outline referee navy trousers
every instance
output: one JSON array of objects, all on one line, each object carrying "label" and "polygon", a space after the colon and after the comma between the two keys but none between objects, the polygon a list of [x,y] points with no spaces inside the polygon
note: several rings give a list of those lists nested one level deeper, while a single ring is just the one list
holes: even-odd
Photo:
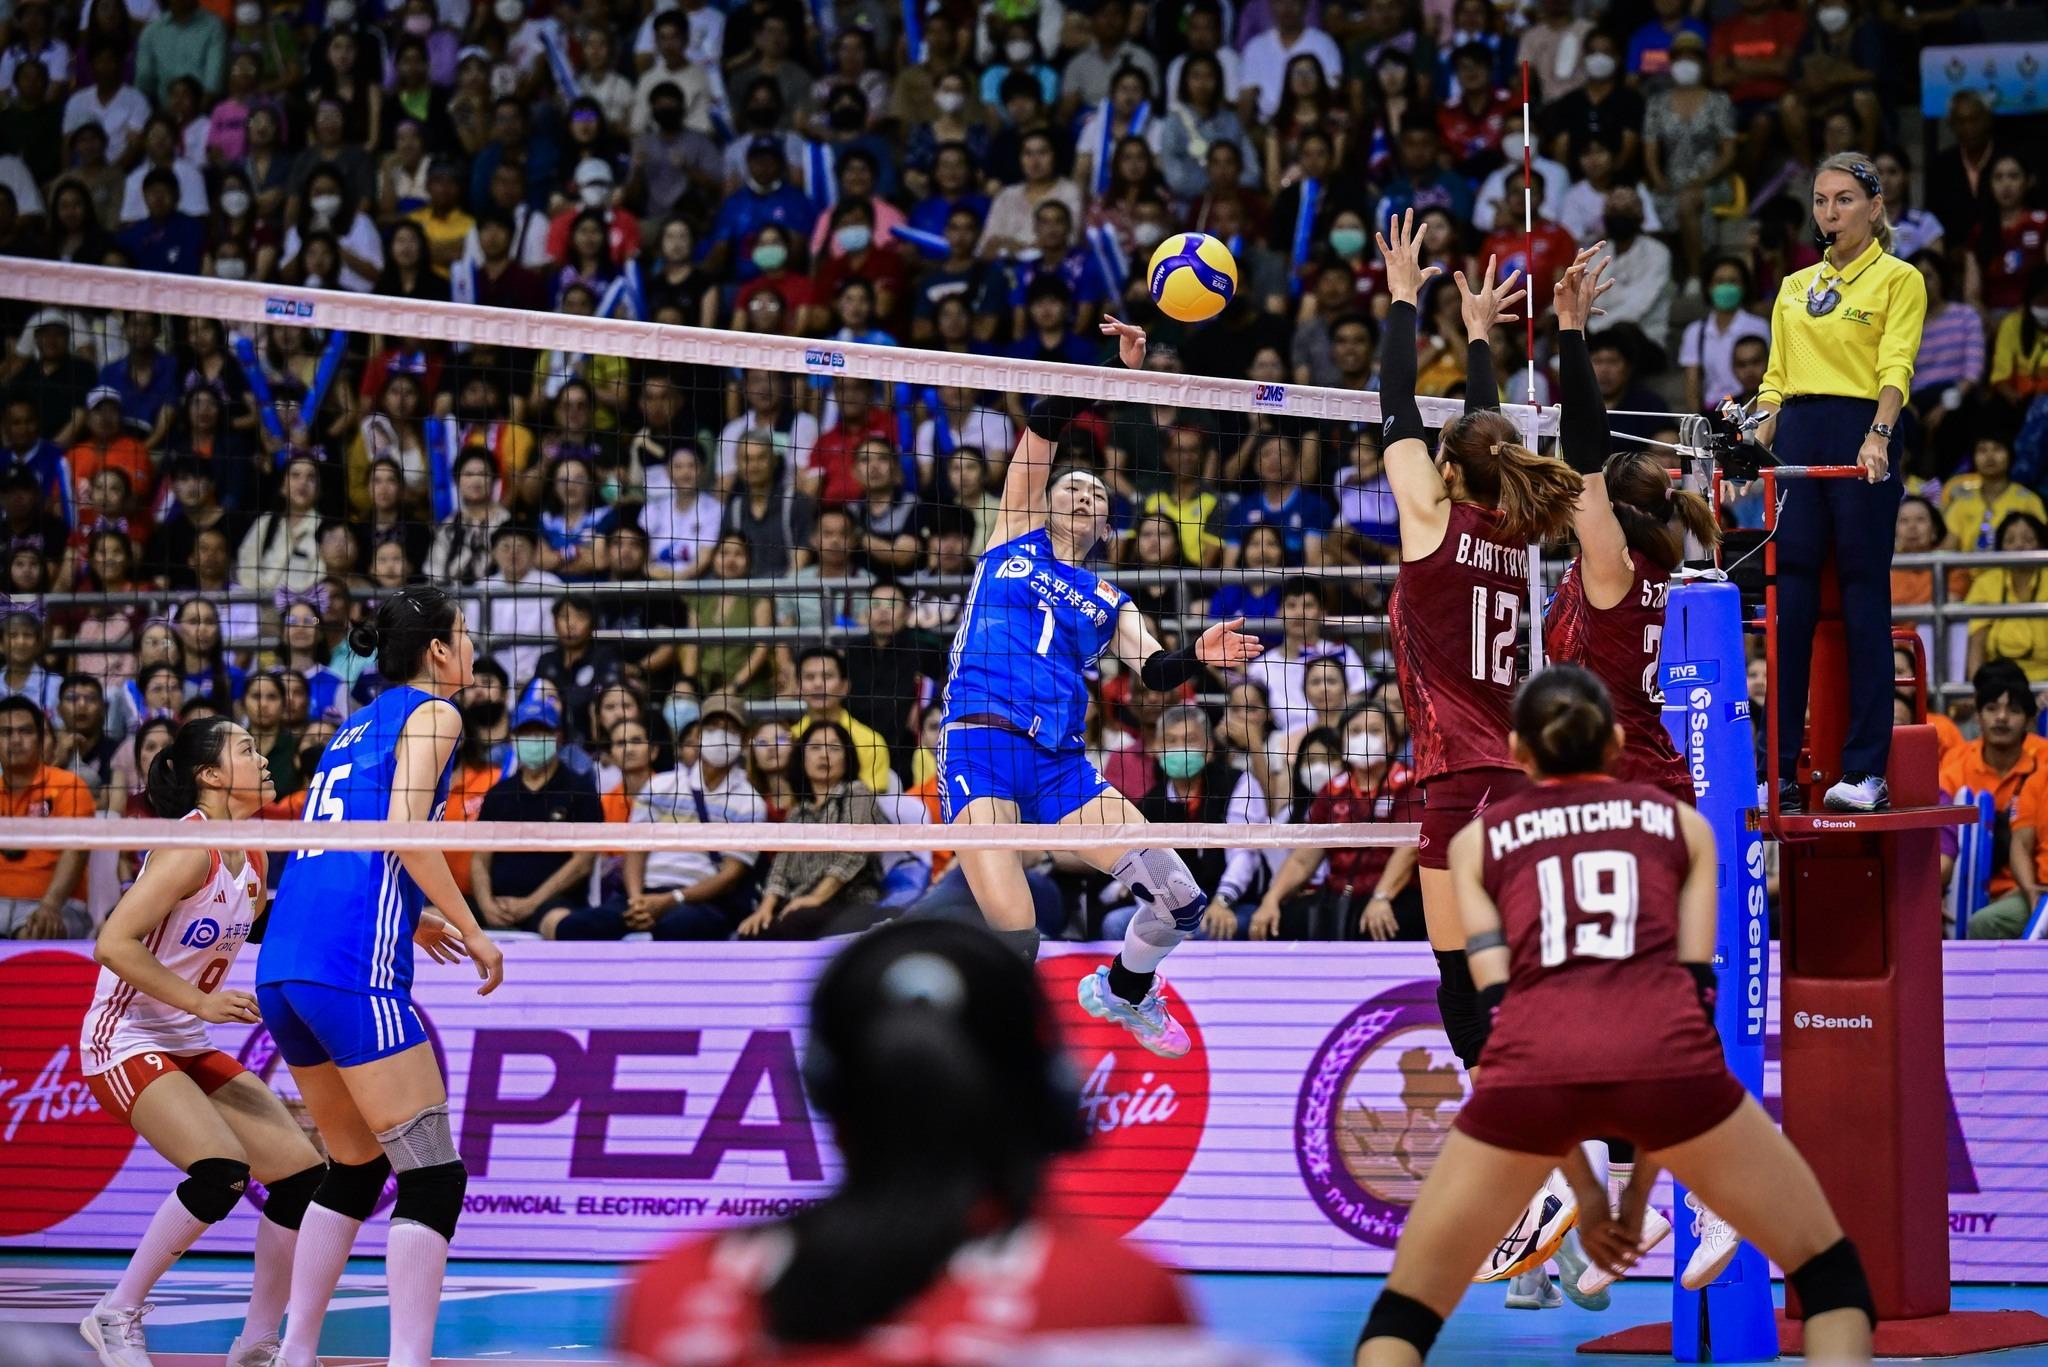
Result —
[{"label": "referee navy trousers", "polygon": [[[1794,774],[1804,735],[1814,642],[1820,607],[1820,571],[1831,553],[1834,557],[1844,620],[1849,718],[1841,762],[1843,773],[1886,773],[1892,732],[1895,666],[1892,652],[1890,577],[1897,513],[1902,500],[1900,441],[1891,442],[1889,475],[1876,485],[1860,479],[1790,480],[1780,486],[1782,501],[1777,530],[1778,674],[1773,702],[1780,720],[1780,773]],[[1785,465],[1852,465],[1876,412],[1876,400],[1835,397],[1799,397],[1780,410],[1772,449]]]}]

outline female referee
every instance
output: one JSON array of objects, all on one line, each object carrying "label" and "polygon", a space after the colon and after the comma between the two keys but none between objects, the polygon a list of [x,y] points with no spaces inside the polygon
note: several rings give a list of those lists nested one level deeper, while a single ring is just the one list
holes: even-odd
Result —
[{"label": "female referee", "polygon": [[[1108,649],[1158,691],[1176,690],[1206,665],[1240,665],[1259,653],[1259,638],[1239,631],[1243,618],[1214,624],[1191,646],[1166,652],[1131,599],[1086,567],[1108,533],[1109,492],[1096,474],[1075,465],[1047,480],[1073,401],[1053,398],[1034,405],[1006,473],[994,528],[976,569],[952,647],[938,758],[943,817],[950,823],[969,825],[1043,823],[1082,827],[1145,822],[1137,807],[1110,787],[1085,753],[1086,671]],[[1096,1018],[1116,1021],[1153,1053],[1175,1058],[1191,1047],[1187,1033],[1166,1009],[1156,971],[1172,948],[1200,925],[1206,901],[1185,863],[1173,849],[1078,848],[1078,856],[1119,880],[1139,904],[1116,959],[1079,982],[1080,1003]],[[1029,889],[1016,851],[962,849],[956,857],[989,925],[1027,959],[1035,958],[1039,938]],[[1120,359],[1131,370],[1142,368],[1147,344],[1143,329],[1106,317],[1101,332],[1118,338]]]},{"label": "female referee", "polygon": [[1418,291],[1440,268],[1421,266],[1423,233],[1410,211],[1377,238],[1392,297],[1381,350],[1384,467],[1400,514],[1401,564],[1389,611],[1401,690],[1413,731],[1416,775],[1425,795],[1418,860],[1426,926],[1440,968],[1439,1003],[1447,1038],[1467,1069],[1476,1064],[1483,1023],[1463,951],[1464,936],[1448,875],[1447,843],[1478,811],[1527,785],[1504,745],[1516,676],[1522,606],[1527,590],[1530,544],[1568,529],[1583,481],[1567,464],[1524,449],[1516,428],[1500,413],[1487,336],[1523,293],[1512,289],[1516,273],[1496,284],[1491,260],[1477,292],[1457,273],[1468,337],[1466,412],[1444,429],[1434,458],[1414,399]]},{"label": "female referee", "polygon": [[[1495,1236],[1562,1160],[1573,1173],[1586,1256],[1618,1276],[1637,1256],[1650,1188],[1661,1166],[1731,1217],[1787,1275],[1803,1306],[1807,1358],[1828,1363],[1868,1362],[1875,1315],[1867,1280],[1812,1171],[1728,1070],[1711,1017],[1717,893],[1712,829],[1697,812],[1649,784],[1617,782],[1606,773],[1625,743],[1603,684],[1577,665],[1557,665],[1532,678],[1516,697],[1510,745],[1536,786],[1490,807],[1451,841],[1451,870],[1486,1025],[1482,1075],[1409,1214],[1388,1280],[1362,1332],[1356,1361],[1366,1367],[1404,1367],[1421,1362]],[[1616,1215],[1576,1146],[1596,1134],[1620,1134],[1642,1151]]]},{"label": "female referee", "polygon": [[1849,718],[1841,759],[1842,778],[1825,793],[1826,807],[1851,811],[1879,811],[1889,802],[1886,773],[1892,729],[1891,559],[1902,484],[1894,467],[1901,446],[1894,429],[1910,386],[1926,311],[1925,283],[1916,268],[1890,254],[1891,234],[1877,171],[1858,153],[1841,153],[1823,160],[1813,180],[1812,210],[1824,250],[1822,263],[1786,275],[1773,307],[1771,357],[1755,403],[1767,416],[1755,436],[1788,465],[1860,465],[1864,480],[1788,480],[1781,492],[1777,534],[1779,653],[1774,713],[1779,720],[1780,810],[1804,811],[1806,796],[1797,766],[1803,740],[1822,567],[1833,554],[1841,593],[1847,661]]},{"label": "female referee", "polygon": [[[287,1367],[314,1367],[322,1319],[356,1236],[395,1169],[398,1189],[387,1253],[392,1367],[428,1367],[446,1254],[466,1187],[466,1172],[455,1150],[441,1071],[409,995],[413,974],[412,939],[443,963],[467,954],[491,993],[502,981],[502,954],[476,922],[439,849],[376,852],[303,849],[283,873],[258,966],[258,1005],[332,1160],[301,1229],[281,1361]],[[348,643],[395,685],[353,714],[328,745],[309,783],[305,821],[377,820],[420,821],[440,819],[463,727],[450,697],[472,681],[472,642],[457,604],[437,587],[409,587],[384,600],[373,623],[352,628]],[[423,913],[430,900],[440,916]]]}]

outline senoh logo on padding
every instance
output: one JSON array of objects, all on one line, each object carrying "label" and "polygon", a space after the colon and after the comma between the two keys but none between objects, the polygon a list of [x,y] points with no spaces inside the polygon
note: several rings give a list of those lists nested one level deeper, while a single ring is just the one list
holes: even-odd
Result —
[{"label": "senoh logo on padding", "polygon": [[1371,999],[1344,1018],[1318,1048],[1301,1083],[1293,1127],[1297,1162],[1306,1188],[1330,1222],[1363,1243],[1394,1248],[1416,1194],[1451,1131],[1451,1122],[1467,1094],[1465,1080],[1442,1028],[1434,983],[1410,982]]},{"label": "senoh logo on padding", "polygon": [[1081,1082],[1080,1111],[1089,1144],[1055,1166],[1050,1186],[1058,1210],[1088,1219],[1116,1235],[1134,1231],[1155,1213],[1179,1185],[1192,1164],[1206,1124],[1210,1092],[1209,1061],[1201,1030],[1185,998],[1168,988],[1169,1005],[1190,1036],[1191,1050],[1179,1059],[1161,1058],[1144,1049],[1121,1027],[1089,1017],[1076,1001],[1077,982],[1099,962],[1091,955],[1075,954],[1040,961],[1038,966],[1044,988],[1055,1005],[1066,1050]]},{"label": "senoh logo on padding", "polygon": [[106,1188],[125,1163],[137,1139],[134,1131],[98,1106],[81,1074],[79,1052],[80,1029],[92,999],[98,968],[87,955],[67,950],[29,951],[0,961],[0,1000],[9,1003],[7,1029],[0,1032],[0,1177],[10,1193],[0,1204],[0,1236],[21,1236],[52,1228],[86,1209]]},{"label": "senoh logo on padding", "polygon": [[1795,1028],[1821,1030],[1874,1030],[1874,1020],[1867,1014],[1852,1016],[1831,1016],[1799,1011],[1792,1016],[1792,1022]]}]

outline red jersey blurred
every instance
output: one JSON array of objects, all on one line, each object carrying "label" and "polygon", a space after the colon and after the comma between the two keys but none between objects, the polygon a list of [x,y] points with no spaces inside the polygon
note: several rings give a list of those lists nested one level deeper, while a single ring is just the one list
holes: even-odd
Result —
[{"label": "red jersey blurred", "polygon": [[1437,115],[1439,133],[1445,150],[1453,162],[1466,162],[1499,150],[1507,118],[1514,108],[1505,90],[1495,89],[1483,109],[1475,114],[1461,99],[1439,109]]},{"label": "red jersey blurred", "polygon": [[1693,980],[1677,958],[1678,898],[1691,863],[1676,802],[1650,786],[1590,776],[1546,782],[1490,806],[1480,815],[1484,887],[1500,911],[1511,957],[1510,986],[1481,1059],[1487,1085],[1558,1085],[1626,1082],[1713,1074],[1724,1067],[1720,1041],[1701,1010]]},{"label": "red jersey blurred", "polygon": [[1483,243],[1479,253],[1483,257],[1498,257],[1500,272],[1504,274],[1511,269],[1522,269],[1526,278],[1530,311],[1539,318],[1551,308],[1555,283],[1570,265],[1578,249],[1573,236],[1561,225],[1539,218],[1535,222],[1533,234],[1525,234],[1518,219],[1513,225],[1504,222]]},{"label": "red jersey blurred", "polygon": [[1638,550],[1629,550],[1636,581],[1620,603],[1605,610],[1593,608],[1586,597],[1581,557],[1573,559],[1545,613],[1545,650],[1549,660],[1582,665],[1602,681],[1610,692],[1616,721],[1625,729],[1625,748],[1612,773],[1617,779],[1654,785],[1677,800],[1691,804],[1695,796],[1691,780],[1661,719],[1663,696],[1658,679],[1669,575]]},{"label": "red jersey blurred", "polygon": [[[1398,760],[1391,762],[1378,785],[1362,785],[1347,766],[1313,797],[1305,819],[1309,824],[1395,823],[1420,822],[1423,798],[1410,770]],[[1394,852],[1392,848],[1337,845],[1328,850],[1321,885],[1340,894],[1371,893]]]},{"label": "red jersey blurred", "polygon": [[1500,536],[1498,512],[1472,504],[1453,501],[1444,540],[1431,555],[1401,563],[1390,605],[1390,627],[1404,707],[1412,730],[1417,782],[1472,769],[1515,767],[1506,747],[1512,703],[1519,676],[1517,654],[1529,559],[1528,546]]},{"label": "red jersey blurred", "polygon": [[1985,307],[1996,310],[2016,309],[2026,306],[2028,278],[2048,260],[2048,210],[2024,209],[2014,224],[2006,227],[1997,216],[1979,226],[1975,234],[1977,251],[1982,267],[1982,285]]},{"label": "red jersey blurred", "polygon": [[1138,1326],[1183,1326],[1194,1321],[1173,1275],[1131,1246],[1079,1223],[1052,1219],[1027,1225],[1011,1236],[963,1248],[944,1274],[893,1318],[854,1343],[781,1347],[765,1336],[762,1293],[779,1269],[787,1234],[776,1226],[690,1238],[644,1267],[626,1297],[617,1327],[618,1343],[630,1362],[658,1367],[699,1367],[775,1363],[798,1367],[943,1367],[990,1362],[999,1350],[1027,1342],[1036,1335]]}]

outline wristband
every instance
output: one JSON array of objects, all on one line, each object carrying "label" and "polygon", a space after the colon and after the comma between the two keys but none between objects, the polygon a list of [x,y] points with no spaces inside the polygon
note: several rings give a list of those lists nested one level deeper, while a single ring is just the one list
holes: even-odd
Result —
[{"label": "wristband", "polygon": [[1492,929],[1468,936],[1464,947],[1465,953],[1469,955],[1493,948],[1505,947],[1507,942],[1503,931],[1499,929]]},{"label": "wristband", "polygon": [[1710,1027],[1715,1026],[1716,1008],[1718,997],[1718,979],[1712,964],[1683,961],[1682,966],[1687,969],[1693,978],[1697,996]]},{"label": "wristband", "polygon": [[1157,692],[1171,692],[1195,678],[1202,667],[1190,646],[1170,651],[1162,649],[1151,655],[1141,667],[1140,676],[1147,688]]}]

